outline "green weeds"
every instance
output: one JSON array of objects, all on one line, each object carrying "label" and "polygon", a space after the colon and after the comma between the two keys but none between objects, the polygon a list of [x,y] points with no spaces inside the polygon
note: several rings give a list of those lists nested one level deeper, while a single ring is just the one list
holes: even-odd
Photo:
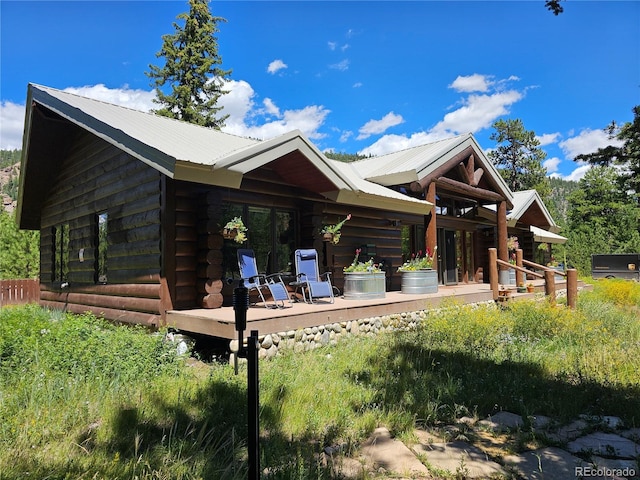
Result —
[{"label": "green weeds", "polygon": [[[337,477],[322,460],[325,447],[332,446],[347,455],[377,426],[384,425],[397,435],[410,435],[416,424],[436,425],[465,416],[483,417],[504,409],[527,416],[540,413],[562,420],[582,414],[620,416],[628,426],[638,426],[640,407],[640,375],[636,361],[640,357],[639,284],[602,281],[590,292],[581,293],[576,311],[542,302],[515,302],[506,308],[449,304],[440,310],[425,312],[417,330],[344,340],[337,346],[300,354],[287,353],[260,365],[261,391],[262,464],[267,479],[328,479]],[[235,376],[228,365],[215,363],[190,367],[160,335],[138,328],[111,325],[90,315],[67,315],[31,306],[0,309],[0,480],[24,478],[71,479],[246,479],[246,375]]]}]

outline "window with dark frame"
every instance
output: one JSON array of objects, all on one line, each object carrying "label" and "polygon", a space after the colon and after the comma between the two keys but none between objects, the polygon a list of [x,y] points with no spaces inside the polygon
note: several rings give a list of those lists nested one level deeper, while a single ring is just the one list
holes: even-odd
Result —
[{"label": "window with dark frame", "polygon": [[107,212],[103,212],[96,215],[96,244],[95,275],[95,281],[99,284],[107,284],[107,269],[108,233],[108,216]]},{"label": "window with dark frame", "polygon": [[240,215],[248,229],[248,241],[241,245],[237,244],[231,240],[226,240],[223,249],[223,265],[225,278],[235,278],[238,270],[236,252],[238,248],[250,248],[254,250],[258,266],[258,270],[262,273],[291,272],[293,268],[292,263],[296,244],[297,218],[293,210],[270,207],[262,207],[250,205],[228,204],[223,207],[223,216],[225,220]]},{"label": "window with dark frame", "polygon": [[52,278],[52,282],[58,282],[63,283],[68,281],[69,265],[69,224],[62,224],[53,227],[52,232],[53,239],[52,248],[53,259]]}]

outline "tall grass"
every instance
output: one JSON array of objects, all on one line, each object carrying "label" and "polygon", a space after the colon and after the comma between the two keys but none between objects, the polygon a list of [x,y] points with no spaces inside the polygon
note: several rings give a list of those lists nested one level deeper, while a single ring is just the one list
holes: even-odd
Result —
[{"label": "tall grass", "polygon": [[[335,478],[319,455],[326,445],[340,444],[347,453],[379,425],[385,425],[398,435],[409,431],[417,424],[435,424],[467,414],[481,417],[503,409],[526,415],[538,413],[566,420],[582,413],[619,415],[628,426],[639,426],[640,398],[640,285],[629,282],[600,281],[591,292],[581,293],[576,311],[542,302],[516,302],[506,308],[449,304],[440,310],[425,312],[417,330],[370,337],[355,337],[334,346],[300,354],[288,353],[260,365],[261,393],[262,464],[269,479]],[[235,376],[228,364],[186,362],[162,336],[139,328],[115,326],[89,315],[73,316],[31,306],[0,309],[0,479],[149,479],[246,478],[246,374]]]}]

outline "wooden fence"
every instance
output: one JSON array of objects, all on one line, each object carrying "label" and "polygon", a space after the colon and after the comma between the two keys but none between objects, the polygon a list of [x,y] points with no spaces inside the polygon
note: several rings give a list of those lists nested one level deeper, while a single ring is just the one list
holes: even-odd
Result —
[{"label": "wooden fence", "polygon": [[39,280],[29,279],[11,279],[9,280],[0,280],[0,307],[12,304],[24,304],[34,302],[38,302],[40,298],[40,289]]}]

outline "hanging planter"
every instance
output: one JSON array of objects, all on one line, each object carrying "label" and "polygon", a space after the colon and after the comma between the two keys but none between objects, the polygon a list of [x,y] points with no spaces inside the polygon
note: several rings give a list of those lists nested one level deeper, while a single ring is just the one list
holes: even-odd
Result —
[{"label": "hanging planter", "polygon": [[351,220],[351,214],[348,214],[346,218],[334,225],[325,225],[320,231],[324,242],[330,242],[334,244],[338,244],[340,239],[341,233],[341,229],[346,221]]},{"label": "hanging planter", "polygon": [[325,232],[327,233],[323,233],[323,241],[326,242],[333,242],[334,238],[334,234],[329,232]]},{"label": "hanging planter", "polygon": [[241,217],[235,217],[227,223],[224,227],[222,231],[223,238],[233,240],[237,243],[244,243],[247,239],[246,235],[247,229],[243,222]]}]

